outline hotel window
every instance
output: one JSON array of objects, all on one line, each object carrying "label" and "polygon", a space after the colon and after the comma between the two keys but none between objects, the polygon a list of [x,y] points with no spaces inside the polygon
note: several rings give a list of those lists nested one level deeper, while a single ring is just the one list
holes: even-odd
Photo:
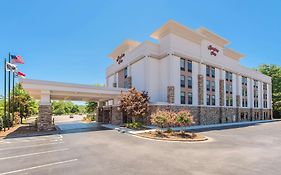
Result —
[{"label": "hotel window", "polygon": [[257,109],[258,105],[258,100],[254,100],[254,107],[256,107]]},{"label": "hotel window", "polygon": [[215,92],[215,81],[212,81],[212,91]]},{"label": "hotel window", "polygon": [[210,75],[210,66],[206,66],[206,76],[209,77]]},{"label": "hotel window", "polygon": [[265,108],[267,108],[267,101],[264,101],[263,106]]},{"label": "hotel window", "polygon": [[228,81],[232,82],[232,73],[227,71],[225,73],[225,80]]},{"label": "hotel window", "polygon": [[229,78],[228,79],[229,75],[228,71],[225,72],[225,78],[227,82]]},{"label": "hotel window", "polygon": [[226,99],[226,106],[229,106],[229,96],[227,96]]},{"label": "hotel window", "polygon": [[212,95],[212,105],[215,105],[215,95]]},{"label": "hotel window", "polygon": [[229,91],[229,85],[227,84],[225,85],[226,89],[226,93],[230,92]]},{"label": "hotel window", "polygon": [[243,88],[242,91],[242,96],[247,96],[247,88]]},{"label": "hotel window", "polygon": [[206,87],[207,91],[210,91],[210,80],[206,80]]},{"label": "hotel window", "polygon": [[181,87],[183,87],[184,89],[185,85],[185,76],[183,75],[181,75],[181,82],[180,80]]},{"label": "hotel window", "polygon": [[242,99],[242,107],[247,107],[247,99]]},{"label": "hotel window", "polygon": [[229,93],[232,94],[232,85],[229,85]]},{"label": "hotel window", "polygon": [[192,72],[192,61],[188,60],[187,64],[188,68],[188,72]]},{"label": "hotel window", "polygon": [[208,106],[209,104],[210,106],[210,94],[207,94],[206,102]]},{"label": "hotel window", "polygon": [[181,58],[180,61],[180,70],[185,71],[185,59]]},{"label": "hotel window", "polygon": [[254,80],[253,88],[254,94],[254,107],[257,108],[258,108],[258,81],[256,80]]},{"label": "hotel window", "polygon": [[185,92],[182,91],[181,94],[181,104],[185,104]]},{"label": "hotel window", "polygon": [[127,66],[124,70],[124,78],[126,79],[128,75],[128,70]]},{"label": "hotel window", "polygon": [[192,88],[192,77],[190,76],[189,75],[187,79],[188,87],[188,88]]},{"label": "hotel window", "polygon": [[212,77],[215,78],[215,68],[213,67],[212,66],[211,71]]},{"label": "hotel window", "polygon": [[188,104],[192,104],[192,93],[190,92],[188,92]]},{"label": "hotel window", "polygon": [[246,77],[242,77],[242,85],[247,85],[247,78]]}]

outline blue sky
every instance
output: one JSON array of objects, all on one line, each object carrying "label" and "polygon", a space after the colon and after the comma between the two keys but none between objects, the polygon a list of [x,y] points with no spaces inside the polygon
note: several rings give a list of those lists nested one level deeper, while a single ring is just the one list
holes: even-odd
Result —
[{"label": "blue sky", "polygon": [[[149,37],[151,33],[169,20],[173,19],[191,28],[196,29],[203,26],[231,41],[230,47],[246,55],[246,58],[240,62],[244,65],[250,67],[256,67],[260,64],[267,63],[281,65],[280,53],[281,49],[281,1],[262,1],[240,0],[220,1],[214,0],[210,1],[158,0],[144,0],[140,1],[124,0],[102,0],[98,1],[89,0],[0,0],[0,57],[1,63],[9,52],[23,56],[26,64],[20,66],[20,70],[26,74],[27,78],[79,83],[92,84],[105,82],[105,70],[112,62],[107,56],[116,46],[126,39],[131,39],[139,41],[149,40],[157,42]],[[0,89],[3,94],[3,73],[0,77],[1,85]],[[0,72],[3,72],[2,62]]]}]

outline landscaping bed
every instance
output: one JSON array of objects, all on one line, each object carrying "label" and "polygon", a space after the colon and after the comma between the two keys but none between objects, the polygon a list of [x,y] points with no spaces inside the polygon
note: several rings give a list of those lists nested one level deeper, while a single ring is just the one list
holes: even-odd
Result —
[{"label": "landscaping bed", "polygon": [[31,136],[44,135],[53,134],[57,132],[56,128],[54,127],[52,130],[48,131],[38,131],[36,126],[30,126],[26,124],[21,124],[23,125],[18,125],[12,128],[11,128],[5,132],[0,132],[0,139],[1,137],[4,138],[21,137]]},{"label": "landscaping bed", "polygon": [[146,138],[158,140],[173,141],[193,142],[205,141],[209,139],[208,138],[200,134],[196,133],[185,132],[183,133],[179,131],[177,132],[171,132],[167,131],[163,132],[157,131],[148,131],[150,132],[146,132],[137,134],[135,135]]}]

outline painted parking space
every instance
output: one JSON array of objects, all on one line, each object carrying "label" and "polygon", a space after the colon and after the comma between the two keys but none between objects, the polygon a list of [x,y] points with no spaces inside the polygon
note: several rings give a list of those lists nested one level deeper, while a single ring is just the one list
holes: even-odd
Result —
[{"label": "painted parking space", "polygon": [[52,135],[48,136],[42,136],[22,138],[2,139],[0,143],[0,175],[13,174],[28,174],[34,171],[43,171],[47,169],[57,168],[62,169],[67,164],[72,164],[78,161],[78,159],[70,154],[71,150],[68,145],[64,143],[62,135]]}]

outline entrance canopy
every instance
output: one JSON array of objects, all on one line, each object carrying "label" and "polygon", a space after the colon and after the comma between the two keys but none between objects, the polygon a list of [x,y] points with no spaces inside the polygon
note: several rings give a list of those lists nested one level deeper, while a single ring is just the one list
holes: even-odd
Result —
[{"label": "entrance canopy", "polygon": [[116,101],[119,97],[122,91],[126,92],[128,89],[120,88],[116,88],[102,87],[91,85],[87,85],[67,83],[50,81],[39,80],[25,79],[21,79],[20,82],[22,83],[23,87],[32,97],[36,99],[41,100],[40,104],[50,104],[50,100],[59,100],[82,101],[106,101],[111,100]]}]

